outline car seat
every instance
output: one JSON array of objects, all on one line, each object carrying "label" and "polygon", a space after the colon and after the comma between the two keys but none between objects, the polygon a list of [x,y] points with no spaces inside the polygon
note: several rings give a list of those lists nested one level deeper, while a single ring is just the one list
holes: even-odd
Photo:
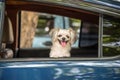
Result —
[{"label": "car seat", "polygon": [[6,48],[7,43],[8,44],[12,44],[14,42],[13,29],[11,21],[7,15],[7,13],[5,13],[4,24],[3,29],[2,42],[2,46],[0,52],[0,57],[3,58],[13,58],[13,50],[9,48]]}]

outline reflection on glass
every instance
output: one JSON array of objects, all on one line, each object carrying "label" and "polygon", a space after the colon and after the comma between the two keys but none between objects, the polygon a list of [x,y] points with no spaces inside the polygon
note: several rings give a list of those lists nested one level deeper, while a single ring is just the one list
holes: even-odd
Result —
[{"label": "reflection on glass", "polygon": [[103,32],[103,55],[106,56],[112,56],[119,55],[120,53],[120,19],[107,17],[104,17]]},{"label": "reflection on glass", "polygon": [[1,42],[2,34],[3,24],[3,20],[4,8],[4,2],[3,2],[0,0],[0,33],[1,31],[0,36],[0,44]]}]

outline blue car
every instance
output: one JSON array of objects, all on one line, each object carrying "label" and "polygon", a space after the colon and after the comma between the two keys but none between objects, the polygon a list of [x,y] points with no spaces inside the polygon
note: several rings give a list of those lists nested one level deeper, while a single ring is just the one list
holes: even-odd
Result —
[{"label": "blue car", "polygon": [[[0,80],[120,80],[120,0],[0,0]],[[60,28],[64,29],[71,28],[75,30],[77,34],[77,39],[76,43],[72,47],[71,52],[71,57],[65,58],[49,58],[50,49],[52,45],[51,38],[49,35],[50,30],[54,28]]]}]

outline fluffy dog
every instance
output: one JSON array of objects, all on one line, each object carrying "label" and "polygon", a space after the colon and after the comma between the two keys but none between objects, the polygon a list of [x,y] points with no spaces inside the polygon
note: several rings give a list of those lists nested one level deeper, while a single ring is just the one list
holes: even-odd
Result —
[{"label": "fluffy dog", "polygon": [[69,28],[70,29],[63,29],[55,28],[51,30],[50,33],[49,33],[52,38],[52,43],[51,50],[49,56],[52,57],[56,58],[63,57],[70,57],[71,56],[70,52],[71,48],[71,45],[75,42],[77,37],[76,38],[76,33],[73,29]]}]

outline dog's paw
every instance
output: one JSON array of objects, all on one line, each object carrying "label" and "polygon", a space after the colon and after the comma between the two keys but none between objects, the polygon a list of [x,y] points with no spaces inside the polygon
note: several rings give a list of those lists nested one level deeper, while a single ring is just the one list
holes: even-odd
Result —
[{"label": "dog's paw", "polygon": [[70,57],[70,54],[66,54],[68,55],[50,55],[50,58],[65,58]]}]

